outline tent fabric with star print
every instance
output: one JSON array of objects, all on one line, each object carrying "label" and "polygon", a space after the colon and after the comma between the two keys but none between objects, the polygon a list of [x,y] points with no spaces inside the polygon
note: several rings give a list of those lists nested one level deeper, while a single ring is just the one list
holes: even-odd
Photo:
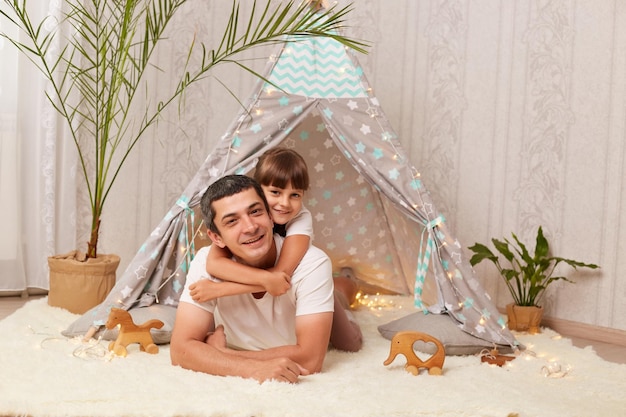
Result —
[{"label": "tent fabric with star print", "polygon": [[185,282],[186,270],[198,246],[205,244],[198,202],[208,185],[225,174],[251,174],[261,153],[274,146],[293,148],[307,160],[312,183],[304,201],[314,218],[314,244],[330,256],[335,271],[350,266],[365,288],[380,289],[399,294],[414,294],[416,308],[432,313],[447,313],[464,331],[492,343],[514,347],[517,342],[477,279],[459,243],[449,231],[444,217],[437,211],[416,169],[411,165],[379,103],[373,93],[353,52],[329,38],[309,38],[285,42],[269,60],[264,81],[260,81],[245,105],[178,200],[144,243],[105,301],[85,315],[92,324],[102,326],[112,306],[127,309],[158,304],[175,307]]}]

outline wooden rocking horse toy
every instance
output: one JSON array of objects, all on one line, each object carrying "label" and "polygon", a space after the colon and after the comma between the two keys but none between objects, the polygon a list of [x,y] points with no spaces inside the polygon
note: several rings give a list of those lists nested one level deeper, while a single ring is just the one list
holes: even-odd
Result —
[{"label": "wooden rocking horse toy", "polygon": [[129,312],[125,310],[117,308],[112,308],[105,326],[107,329],[111,329],[119,325],[119,333],[117,339],[109,344],[108,349],[117,355],[127,357],[127,351],[126,346],[133,343],[140,343],[140,350],[152,354],[156,354],[159,350],[157,345],[153,341],[150,331],[151,328],[160,329],[164,324],[162,321],[155,319],[150,320],[140,325],[135,325]]}]

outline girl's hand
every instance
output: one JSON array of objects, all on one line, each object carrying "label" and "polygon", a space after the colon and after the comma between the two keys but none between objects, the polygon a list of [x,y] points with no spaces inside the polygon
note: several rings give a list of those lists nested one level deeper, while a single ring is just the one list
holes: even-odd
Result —
[{"label": "girl's hand", "polygon": [[220,283],[214,282],[208,279],[204,279],[192,284],[189,288],[191,297],[195,302],[200,303],[206,302],[220,297],[219,291],[219,287]]},{"label": "girl's hand", "polygon": [[290,281],[290,275],[282,271],[277,271],[267,270],[267,278],[263,281],[263,286],[268,293],[273,296],[279,296],[285,293],[289,290],[291,286]]}]

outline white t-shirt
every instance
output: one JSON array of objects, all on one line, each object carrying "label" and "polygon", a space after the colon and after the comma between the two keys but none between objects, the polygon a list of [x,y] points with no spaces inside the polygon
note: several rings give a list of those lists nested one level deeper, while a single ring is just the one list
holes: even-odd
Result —
[{"label": "white t-shirt", "polygon": [[[282,296],[274,297],[267,293],[260,299],[256,299],[250,294],[225,297],[204,303],[195,303],[189,293],[189,286],[201,279],[212,279],[206,271],[206,260],[210,247],[200,248],[191,264],[180,301],[195,305],[207,311],[215,314],[216,325],[224,324],[227,342],[233,348],[248,350],[261,350],[277,346],[292,345],[296,343],[295,326],[295,316],[334,311],[332,271],[331,261],[324,252],[311,245],[291,277],[291,289]],[[277,260],[282,246],[283,238],[274,234],[277,250]]]},{"label": "white t-shirt", "polygon": [[310,238],[309,242],[311,243],[313,239],[313,227],[312,216],[309,210],[302,206],[301,209],[295,217],[285,224],[285,229],[286,233],[285,237],[293,235],[305,235]]}]

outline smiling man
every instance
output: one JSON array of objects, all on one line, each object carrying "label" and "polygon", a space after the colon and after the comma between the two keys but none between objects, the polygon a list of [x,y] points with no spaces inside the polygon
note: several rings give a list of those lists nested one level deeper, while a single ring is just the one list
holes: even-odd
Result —
[{"label": "smiling man", "polygon": [[[292,276],[290,290],[278,298],[265,293],[246,294],[224,297],[203,303],[194,302],[189,293],[189,286],[201,279],[212,279],[206,272],[206,258],[210,247],[200,249],[191,264],[178,308],[170,349],[172,363],[185,368],[216,375],[234,375],[263,381],[271,379],[295,383],[300,376],[321,371],[328,345],[331,330],[334,300],[331,262],[324,252],[311,246]],[[235,261],[257,268],[271,268],[277,261],[284,239],[273,234],[268,205],[260,185],[248,176],[232,175],[218,180],[208,188],[201,200],[201,209],[213,244],[230,250]]]}]

